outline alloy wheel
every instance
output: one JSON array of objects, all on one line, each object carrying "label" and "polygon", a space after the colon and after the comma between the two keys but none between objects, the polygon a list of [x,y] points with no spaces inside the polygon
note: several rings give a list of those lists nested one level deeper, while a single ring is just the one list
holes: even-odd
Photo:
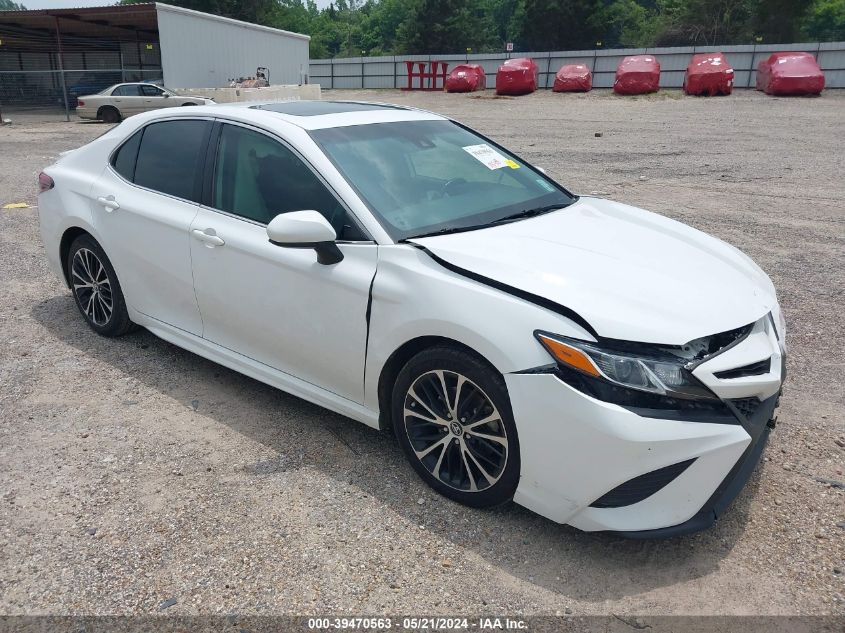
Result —
[{"label": "alloy wheel", "polygon": [[500,479],[507,465],[509,444],[505,425],[497,408],[482,389],[462,374],[446,370],[433,370],[420,375],[411,385],[406,395],[404,405],[404,427],[415,455],[428,472],[449,487],[465,492],[478,492],[488,489]]},{"label": "alloy wheel", "polygon": [[97,326],[104,326],[108,323],[112,316],[114,305],[111,284],[105,268],[103,264],[94,252],[85,248],[81,248],[75,252],[72,260],[71,271],[73,289],[82,310],[88,319]]}]

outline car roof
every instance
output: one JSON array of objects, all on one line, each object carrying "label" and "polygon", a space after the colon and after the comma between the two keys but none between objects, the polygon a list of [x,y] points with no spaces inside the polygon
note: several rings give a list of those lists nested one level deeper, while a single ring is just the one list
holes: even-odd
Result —
[{"label": "car roof", "polygon": [[147,119],[171,117],[175,114],[187,116],[217,116],[243,122],[261,124],[271,127],[275,124],[282,123],[291,124],[306,130],[310,130],[392,122],[407,122],[425,120],[448,120],[444,117],[428,111],[391,104],[354,101],[320,100],[298,100],[292,101],[244,102],[193,107],[187,112],[173,112],[174,109],[157,110],[137,116]]}]

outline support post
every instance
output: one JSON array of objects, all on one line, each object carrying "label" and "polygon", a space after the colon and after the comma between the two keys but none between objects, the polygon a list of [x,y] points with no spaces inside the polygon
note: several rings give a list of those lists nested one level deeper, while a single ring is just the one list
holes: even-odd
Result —
[{"label": "support post", "polygon": [[747,89],[751,87],[751,81],[752,73],[754,72],[754,68],[756,59],[756,42],[754,42],[752,50],[752,54],[746,87]]},{"label": "support post", "polygon": [[69,104],[64,67],[62,43],[58,17],[54,15],[54,21],[57,41],[58,59],[58,63],[64,102],[66,118],[66,122],[70,122],[69,109]]}]

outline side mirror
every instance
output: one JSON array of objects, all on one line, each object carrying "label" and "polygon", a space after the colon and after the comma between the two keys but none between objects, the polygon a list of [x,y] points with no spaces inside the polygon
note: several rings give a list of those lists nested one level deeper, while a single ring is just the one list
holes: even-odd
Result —
[{"label": "side mirror", "polygon": [[165,92],[160,95],[165,98],[169,98],[171,96],[170,94]]},{"label": "side mirror", "polygon": [[342,261],[343,255],[335,242],[337,238],[335,230],[322,214],[313,210],[305,210],[279,214],[267,225],[267,234],[271,243],[280,247],[299,248],[310,248],[316,251],[318,264],[330,265]]}]

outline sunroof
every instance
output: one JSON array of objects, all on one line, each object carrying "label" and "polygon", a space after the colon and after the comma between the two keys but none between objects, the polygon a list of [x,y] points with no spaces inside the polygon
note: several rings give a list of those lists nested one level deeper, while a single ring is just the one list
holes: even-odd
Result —
[{"label": "sunroof", "polygon": [[324,101],[290,101],[285,102],[262,104],[251,106],[252,109],[266,110],[294,116],[315,116],[350,112],[403,109],[396,106],[354,102]]}]

